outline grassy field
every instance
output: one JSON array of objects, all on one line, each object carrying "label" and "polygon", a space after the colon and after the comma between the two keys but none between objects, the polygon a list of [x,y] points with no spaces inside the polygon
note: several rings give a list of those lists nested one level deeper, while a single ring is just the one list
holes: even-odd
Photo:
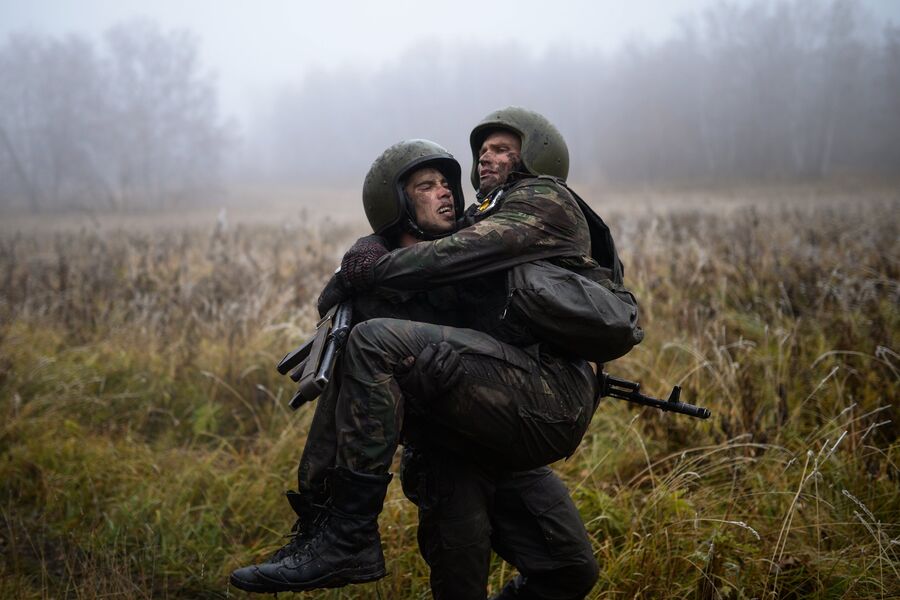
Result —
[{"label": "grassy field", "polygon": [[[900,191],[770,189],[745,192],[611,197],[596,208],[609,219],[626,264],[626,279],[640,300],[646,340],[607,370],[643,382],[645,391],[661,395],[680,383],[685,400],[710,408],[714,417],[704,422],[604,400],[578,453],[556,467],[570,488],[594,542],[602,573],[590,598],[768,599],[773,598],[900,598],[900,446],[897,407],[900,384]],[[0,598],[201,598],[246,597],[226,584],[229,570],[258,559],[281,544],[293,517],[280,491],[294,487],[294,468],[312,414],[309,405],[295,414],[285,407],[294,385],[274,371],[275,362],[311,332],[314,322],[313,300],[349,243],[365,230],[360,222],[324,219],[321,208],[269,217],[216,219],[215,212],[186,219],[75,216],[7,219],[0,229]],[[381,522],[390,575],[380,583],[309,594],[309,598],[428,598],[427,570],[415,547],[416,515],[394,483]],[[490,581],[495,592],[512,573],[499,560]]]}]

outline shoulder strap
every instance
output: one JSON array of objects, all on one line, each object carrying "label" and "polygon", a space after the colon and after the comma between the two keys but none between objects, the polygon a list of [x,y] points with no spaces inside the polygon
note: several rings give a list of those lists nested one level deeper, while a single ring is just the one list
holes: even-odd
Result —
[{"label": "shoulder strap", "polygon": [[542,175],[538,179],[548,179],[554,181],[569,192],[576,201],[582,211],[589,227],[591,240],[591,254],[600,266],[608,268],[614,275],[613,279],[614,283],[622,284],[624,277],[624,266],[618,256],[612,235],[609,228],[602,219],[575,191],[570,188],[564,180],[550,176]]}]

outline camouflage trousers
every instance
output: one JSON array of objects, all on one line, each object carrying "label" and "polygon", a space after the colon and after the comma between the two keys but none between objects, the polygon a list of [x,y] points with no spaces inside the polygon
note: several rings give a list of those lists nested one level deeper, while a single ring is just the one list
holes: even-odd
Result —
[{"label": "camouflage trousers", "polygon": [[[337,465],[362,473],[379,474],[387,472],[400,439],[405,412],[414,413],[423,425],[431,442],[474,461],[485,462],[504,470],[524,470],[546,465],[572,454],[581,440],[593,414],[597,381],[587,362],[564,360],[538,352],[537,346],[528,350],[505,344],[480,331],[389,318],[376,318],[357,324],[351,332],[334,381],[339,381],[320,399],[299,471],[301,490],[313,487],[322,478],[322,469]],[[396,367],[404,358],[417,356],[427,345],[445,341],[460,353],[465,374],[457,388],[440,398],[419,399],[404,395],[393,374]]]}]

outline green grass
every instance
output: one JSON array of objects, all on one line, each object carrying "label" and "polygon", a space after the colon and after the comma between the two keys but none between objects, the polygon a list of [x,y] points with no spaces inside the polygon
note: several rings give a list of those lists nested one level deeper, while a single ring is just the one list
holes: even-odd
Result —
[{"label": "green grass", "polygon": [[[900,446],[898,439],[900,256],[896,199],[862,198],[854,204],[817,199],[743,207],[611,213],[629,284],[640,299],[647,340],[608,369],[660,395],[680,383],[685,400],[710,408],[714,417],[704,422],[604,400],[578,453],[555,467],[567,482],[592,537],[602,572],[590,598],[768,599],[773,598],[900,598]],[[169,229],[119,229],[104,235],[62,227],[52,232],[0,236],[0,528],[0,598],[195,598],[244,597],[226,584],[229,570],[258,559],[280,545],[293,517],[280,491],[294,487],[294,472],[312,408],[293,413],[284,406],[294,387],[272,369],[277,360],[312,330],[316,295],[356,230],[335,225],[303,229],[256,224],[218,233],[196,225]],[[309,594],[309,598],[428,598],[427,569],[415,548],[416,513],[393,483],[381,522],[390,575],[379,583]],[[490,583],[495,592],[512,573],[498,561]]]}]

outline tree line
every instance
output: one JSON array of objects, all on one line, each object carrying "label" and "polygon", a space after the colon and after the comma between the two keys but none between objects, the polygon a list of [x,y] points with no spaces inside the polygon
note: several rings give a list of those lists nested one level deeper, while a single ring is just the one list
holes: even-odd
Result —
[{"label": "tree line", "polygon": [[828,178],[837,175],[893,176],[900,171],[900,27],[875,20],[855,0],[782,0],[756,3],[717,3],[681,21],[676,31],[661,41],[633,40],[612,51],[585,50],[564,41],[541,53],[529,48],[527,31],[517,43],[457,45],[426,41],[372,72],[351,68],[309,71],[304,78],[272,90],[272,100],[244,124],[240,143],[219,111],[215,81],[200,63],[196,37],[187,31],[165,31],[150,21],[135,21],[111,27],[99,40],[17,33],[0,42],[0,208],[26,206],[36,211],[63,208],[156,209],[215,199],[224,181],[359,184],[372,160],[387,146],[401,139],[423,137],[443,143],[469,168],[468,132],[489,110],[515,103],[547,114],[568,139],[572,158],[571,178],[578,181],[685,183],[713,181]]},{"label": "tree line", "polygon": [[0,206],[27,206],[34,211],[67,208],[162,208],[200,197],[218,181],[228,137],[226,125],[218,113],[216,91],[211,76],[200,69],[197,40],[186,31],[164,31],[152,22],[141,20],[118,25],[108,30],[99,44],[80,36],[57,38],[31,33],[11,34],[0,47]]},{"label": "tree line", "polygon": [[465,162],[470,161],[466,134],[485,113],[506,104],[523,105],[545,113],[560,128],[572,149],[572,178],[617,182],[687,182],[701,180],[824,178],[842,174],[889,175],[900,171],[900,28],[876,20],[853,0],[820,1],[787,0],[756,3],[717,3],[681,22],[675,33],[660,41],[632,40],[614,52],[580,51],[564,44],[539,55],[531,51],[524,31],[521,42],[503,46],[477,45],[464,48],[425,42],[375,73],[337,71],[313,73],[294,87],[283,90],[271,109],[265,136],[271,172],[283,177],[310,180],[341,178],[349,170],[361,175],[381,148],[404,137],[428,137],[446,145]]}]

